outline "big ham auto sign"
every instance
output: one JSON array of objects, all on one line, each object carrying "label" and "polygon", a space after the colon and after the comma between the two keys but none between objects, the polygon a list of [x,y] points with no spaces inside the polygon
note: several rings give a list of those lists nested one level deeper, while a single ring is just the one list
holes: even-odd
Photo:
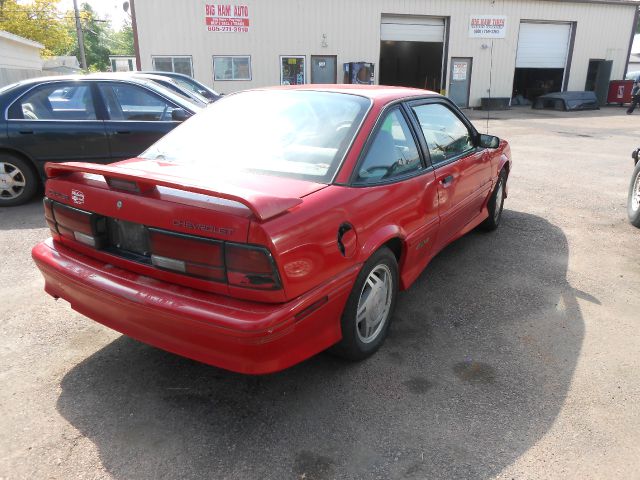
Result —
[{"label": "big ham auto sign", "polygon": [[506,30],[506,16],[494,15],[473,15],[470,17],[469,30],[469,38],[505,38]]},{"label": "big ham auto sign", "polygon": [[208,31],[217,32],[245,33],[249,31],[250,26],[249,13],[249,7],[246,5],[222,4],[205,4],[205,20]]}]

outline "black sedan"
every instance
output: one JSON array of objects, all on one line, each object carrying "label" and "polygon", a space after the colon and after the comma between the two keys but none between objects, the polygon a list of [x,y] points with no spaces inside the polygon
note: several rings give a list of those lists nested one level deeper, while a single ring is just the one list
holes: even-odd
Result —
[{"label": "black sedan", "polygon": [[159,71],[142,71],[134,73],[147,74],[153,74],[168,77],[175,81],[179,85],[192,91],[206,98],[212,102],[218,100],[221,96],[218,92],[199,82],[193,78],[187,75],[175,72]]},{"label": "black sedan", "polygon": [[87,162],[108,163],[136,156],[182,121],[202,109],[201,105],[192,102],[149,80],[138,78],[117,78],[107,75],[42,77],[24,81],[0,89],[0,206],[18,205],[28,201],[37,191],[44,177],[43,167],[45,162],[83,161]]}]

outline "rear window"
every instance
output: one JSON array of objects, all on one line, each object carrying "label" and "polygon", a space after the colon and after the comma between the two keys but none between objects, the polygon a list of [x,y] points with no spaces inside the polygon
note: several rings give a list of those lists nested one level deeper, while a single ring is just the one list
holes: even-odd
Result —
[{"label": "rear window", "polygon": [[325,183],[330,181],[338,167],[370,104],[368,99],[356,95],[313,91],[251,91],[224,97],[168,134],[142,154],[142,158],[152,159],[189,165],[214,178],[224,174],[244,171],[302,179]]}]

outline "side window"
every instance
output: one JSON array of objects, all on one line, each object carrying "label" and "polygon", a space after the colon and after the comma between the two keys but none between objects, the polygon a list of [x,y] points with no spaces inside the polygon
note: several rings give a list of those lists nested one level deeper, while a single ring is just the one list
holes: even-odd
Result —
[{"label": "side window", "polygon": [[108,113],[111,120],[140,121],[171,121],[171,113],[174,108],[166,101],[141,87],[124,83],[101,83],[100,90],[103,96]]},{"label": "side window", "polygon": [[377,131],[363,162],[358,169],[358,175],[355,184],[373,184],[382,181],[399,177],[422,168],[421,162],[417,147],[408,125],[399,108],[395,108],[386,115],[381,126]]},{"label": "side window", "polygon": [[452,111],[442,104],[434,103],[413,107],[430,152],[431,160],[434,165],[443,162],[473,149],[474,148],[473,139],[471,133],[467,127]]},{"label": "side window", "polygon": [[69,83],[62,83],[56,82],[55,84],[45,85],[34,89],[28,92],[16,102],[12,106],[9,112],[9,119],[40,120],[96,120],[96,114],[90,86],[85,84]]}]

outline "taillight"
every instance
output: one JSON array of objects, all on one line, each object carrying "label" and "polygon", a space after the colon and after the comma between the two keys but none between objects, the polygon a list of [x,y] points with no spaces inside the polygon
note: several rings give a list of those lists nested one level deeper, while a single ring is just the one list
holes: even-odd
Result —
[{"label": "taillight", "polygon": [[[55,202],[50,202],[48,206],[45,201],[45,218],[50,213],[53,219],[53,225],[60,236],[76,241],[95,248],[102,248],[104,245],[106,229],[105,226],[105,219],[93,213],[84,211]],[[48,226],[54,231],[51,224]]]},{"label": "taillight", "polygon": [[45,197],[43,200],[43,203],[46,221],[50,229],[53,236],[57,237],[59,234],[53,212],[53,202],[49,199]]},{"label": "taillight", "polygon": [[236,244],[227,242],[225,245],[225,261],[227,272],[228,283],[232,285],[257,289],[272,290],[280,288],[280,280],[273,260],[268,250],[262,247],[240,244]]},{"label": "taillight", "polygon": [[274,261],[268,249],[260,246],[232,243],[163,230],[104,216],[65,205],[45,198],[44,203],[45,217],[54,238],[71,240],[164,270],[176,272],[211,281],[226,283],[233,286],[263,290],[276,290],[282,287],[279,275]]},{"label": "taillight", "polygon": [[219,241],[206,239],[149,228],[149,234],[151,253],[151,261],[153,265],[159,268],[176,271],[211,280],[224,282],[225,276],[223,254],[223,244]]}]

